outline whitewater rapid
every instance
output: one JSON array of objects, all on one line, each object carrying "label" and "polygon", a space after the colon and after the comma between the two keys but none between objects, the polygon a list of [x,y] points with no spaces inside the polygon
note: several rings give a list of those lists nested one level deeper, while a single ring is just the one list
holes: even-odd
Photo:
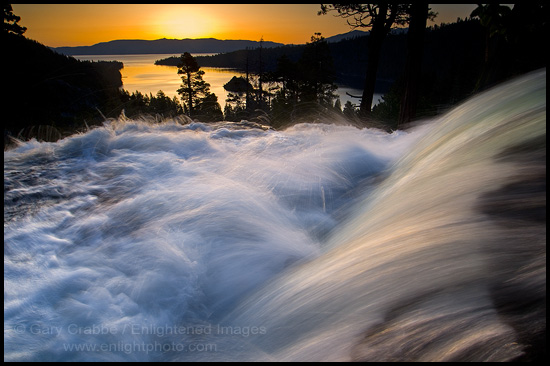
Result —
[{"label": "whitewater rapid", "polygon": [[[480,95],[445,114],[410,130],[390,132],[333,123],[299,124],[280,132],[247,123],[182,123],[178,119],[159,123],[144,120],[107,120],[105,125],[54,143],[30,141],[4,153],[4,359],[7,361],[508,360],[521,356],[529,346],[522,343],[529,332],[507,319],[511,291],[532,297],[536,309],[521,318],[537,337],[546,318],[541,319],[538,305],[545,299],[545,231],[529,207],[540,209],[540,191],[526,198],[523,188],[515,193],[514,206],[502,198],[510,196],[506,184],[529,179],[529,174],[542,168],[531,161],[545,151],[545,70]],[[528,224],[514,216],[512,224],[499,222],[502,208],[530,206],[523,212]]]},{"label": "whitewater rapid", "polygon": [[[299,125],[282,132],[244,127],[228,123],[214,125],[195,123],[183,125],[171,120],[161,124],[126,120],[109,122],[103,127],[53,143],[29,142],[4,154],[5,188],[5,323],[7,327],[5,354],[7,358],[41,360],[151,358],[146,352],[110,352],[98,354],[87,352],[66,352],[61,345],[80,342],[97,343],[115,339],[133,341],[142,334],[128,336],[122,331],[138,324],[154,326],[202,324],[293,263],[310,259],[322,253],[323,237],[335,226],[351,200],[351,191],[359,184],[368,185],[371,178],[383,171],[415,138],[403,132],[388,133],[333,125]],[[69,327],[74,324],[79,328],[101,324],[116,328],[119,336],[70,334]],[[48,334],[50,328],[62,329],[59,335]],[[26,330],[21,334],[13,332],[16,325]],[[40,333],[28,331],[37,324]]]}]

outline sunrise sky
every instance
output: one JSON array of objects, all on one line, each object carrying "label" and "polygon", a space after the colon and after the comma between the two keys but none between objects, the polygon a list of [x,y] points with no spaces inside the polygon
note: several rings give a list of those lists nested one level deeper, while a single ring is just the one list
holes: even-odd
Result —
[{"label": "sunrise sky", "polygon": [[[206,38],[260,40],[278,42],[288,44],[302,44],[309,41],[313,33],[320,32],[325,38],[352,30],[344,19],[330,15],[317,16],[320,4],[12,4],[14,14],[21,17],[20,25],[28,28],[25,36],[51,47],[91,45],[117,39],[142,39],[151,40],[163,38]],[[455,22],[457,17],[466,18],[476,6],[475,4],[431,4],[431,8],[439,14],[433,23],[428,21],[428,25]]]}]

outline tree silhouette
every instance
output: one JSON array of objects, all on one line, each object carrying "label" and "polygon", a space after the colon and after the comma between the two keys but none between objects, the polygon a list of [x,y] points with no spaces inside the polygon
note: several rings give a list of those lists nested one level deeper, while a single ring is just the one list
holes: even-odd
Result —
[{"label": "tree silhouette", "polygon": [[26,31],[28,29],[17,24],[21,18],[13,14],[13,10],[11,4],[3,4],[3,14],[4,19],[3,32],[8,34],[23,35]]},{"label": "tree silhouette", "polygon": [[342,111],[343,115],[349,120],[355,122],[355,121],[358,117],[358,115],[355,107],[351,101],[347,101],[344,106],[343,110]]},{"label": "tree silhouette", "polygon": [[273,79],[281,83],[282,86],[279,92],[281,98],[285,100],[290,99],[295,105],[297,102],[297,98],[298,98],[296,93],[297,89],[298,74],[297,67],[295,63],[290,60],[286,54],[284,54],[277,59],[277,64],[275,72],[273,74]]},{"label": "tree silhouette", "polygon": [[547,53],[545,45],[548,45],[548,28],[549,8],[548,3],[542,0],[536,1],[515,3],[510,15],[505,37],[507,41],[513,49],[512,54],[514,63],[513,68],[516,72],[521,73],[547,66]]},{"label": "tree silhouette", "polygon": [[208,92],[204,98],[200,99],[200,102],[196,104],[195,111],[194,115],[200,120],[206,122],[212,122],[219,121],[223,120],[223,112],[218,102],[218,97],[213,93]]},{"label": "tree silhouette", "polygon": [[259,108],[263,110],[264,108],[265,110],[264,100],[263,81],[264,77],[263,68],[263,62],[262,57],[263,43],[264,41],[262,36],[260,40],[259,55],[259,64],[258,85],[258,90],[259,94],[258,99]]},{"label": "tree silhouette", "polygon": [[338,88],[333,83],[335,79],[335,72],[332,58],[328,44],[325,39],[320,33],[315,33],[311,38],[311,42],[306,43],[305,48],[301,57],[298,61],[299,79],[299,97],[301,102],[315,102],[324,105],[332,105],[332,102],[336,97],[333,92]]},{"label": "tree silhouette", "polygon": [[253,88],[253,86],[243,77],[238,77],[234,76],[231,80],[223,86],[225,90],[229,92],[226,100],[226,104],[224,113],[226,120],[239,120],[240,117],[246,117],[246,97]]},{"label": "tree silhouette", "polygon": [[509,7],[497,4],[485,4],[487,5],[478,4],[478,7],[472,11],[470,17],[479,17],[481,25],[486,28],[486,37],[485,60],[486,65],[489,61],[489,56],[490,38],[498,34],[504,34],[506,31],[505,18],[511,13],[511,9]]},{"label": "tree silhouette", "polygon": [[205,114],[213,114],[207,118],[215,116],[217,118],[222,109],[217,102],[217,96],[210,92],[210,84],[203,80],[204,71],[199,69],[200,67],[194,57],[190,53],[186,52],[181,56],[177,74],[181,75],[182,81],[181,87],[177,90],[178,94],[182,95],[182,99],[184,106],[184,111],[191,117],[198,113]]},{"label": "tree silhouette", "polygon": [[514,4],[513,8],[499,4],[480,4],[471,14],[471,18],[479,18],[479,23],[484,27],[485,53],[483,68],[476,87],[476,91],[493,85],[506,78],[546,66],[546,50],[544,45],[548,44],[548,5],[543,1],[522,2]]},{"label": "tree silhouette", "polygon": [[405,84],[405,89],[401,104],[399,120],[398,124],[406,123],[415,118],[418,98],[424,40],[426,25],[430,10],[427,3],[417,2],[411,5],[410,12],[410,20],[407,44],[407,57],[404,76]]},{"label": "tree silhouette", "polygon": [[498,4],[485,4],[487,5],[478,4],[478,7],[472,11],[471,16],[479,18],[480,23],[485,29],[485,49],[483,70],[475,90],[483,88],[494,83],[500,78],[499,74],[507,73],[501,69],[507,67],[499,59],[503,57],[510,57],[513,55],[503,55],[503,50],[507,50],[503,42],[504,36],[508,33],[510,22],[511,10],[509,7]]},{"label": "tree silhouette", "polygon": [[266,81],[279,84],[271,90],[278,89],[270,103],[272,113],[276,122],[289,123],[289,121],[307,117],[309,113],[317,113],[317,111],[333,109],[334,101],[337,97],[334,93],[337,87],[334,83],[336,75],[332,55],[328,43],[320,33],[315,33],[311,38],[311,42],[307,42],[299,59],[295,62],[291,61],[288,56],[284,54],[277,59],[277,66],[274,72],[266,74]]},{"label": "tree silhouette", "polygon": [[485,4],[487,5],[478,4],[477,8],[474,9],[470,15],[473,18],[478,16],[480,24],[485,27],[485,65],[487,66],[489,63],[491,38],[497,35],[506,33],[506,18],[511,14],[511,9],[506,6],[498,4]]},{"label": "tree silhouette", "polygon": [[386,3],[380,3],[378,4],[331,4],[327,5],[321,4],[321,10],[317,13],[320,15],[326,14],[331,11],[336,11],[340,17],[347,19],[347,23],[354,29],[360,27],[370,28],[368,47],[368,61],[364,86],[360,107],[360,112],[363,117],[370,117],[372,103],[376,81],[376,77],[383,41],[386,36],[394,25],[403,25],[407,23],[409,19],[408,12],[408,5],[404,4]]},{"label": "tree silhouette", "polygon": [[[178,66],[178,75],[182,75],[182,86],[177,90],[178,94],[182,94],[182,99],[184,101],[184,105],[189,116],[191,116],[193,109],[193,102],[196,94],[195,85],[195,79],[197,81],[202,80],[202,75],[196,75],[199,73],[200,69],[199,65],[191,54],[186,52],[180,57],[180,62]],[[183,99],[187,97],[187,101]]]},{"label": "tree silhouette", "polygon": [[376,82],[376,78],[383,41],[393,26],[404,25],[414,20],[414,33],[409,37],[408,54],[409,54],[406,69],[407,86],[409,97],[404,100],[403,120],[410,120],[414,115],[414,106],[417,98],[411,93],[416,93],[418,83],[417,79],[422,55],[422,40],[425,27],[426,19],[433,19],[436,15],[424,3],[413,4],[379,3],[380,4],[341,4],[321,5],[321,10],[318,14],[326,14],[330,11],[336,11],[340,17],[347,19],[347,23],[353,28],[363,27],[370,28],[368,43],[367,67],[360,107],[360,115],[365,118],[370,116]]}]

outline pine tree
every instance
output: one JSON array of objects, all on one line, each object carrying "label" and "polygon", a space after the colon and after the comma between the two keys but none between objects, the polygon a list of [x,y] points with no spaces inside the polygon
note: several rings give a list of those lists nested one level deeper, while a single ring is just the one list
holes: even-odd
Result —
[{"label": "pine tree", "polygon": [[181,75],[182,81],[181,87],[177,90],[178,94],[182,95],[182,99],[186,113],[191,117],[195,115],[195,111],[201,103],[202,103],[206,100],[212,100],[210,89],[210,84],[205,82],[203,79],[204,71],[199,69],[200,67],[194,57],[190,53],[186,52],[180,57],[180,63],[178,66],[178,74]]},{"label": "pine tree", "polygon": [[311,42],[307,43],[303,53],[298,62],[299,74],[299,93],[301,102],[315,102],[325,106],[332,105],[332,101],[337,97],[333,94],[337,87],[333,82],[335,78],[335,72],[332,58],[328,44],[325,39],[320,33],[316,33],[311,38]]},{"label": "pine tree", "polygon": [[11,34],[22,35],[26,32],[27,28],[21,26],[17,24],[21,18],[13,14],[13,9],[11,4],[3,4],[3,18],[4,16],[3,32]]}]

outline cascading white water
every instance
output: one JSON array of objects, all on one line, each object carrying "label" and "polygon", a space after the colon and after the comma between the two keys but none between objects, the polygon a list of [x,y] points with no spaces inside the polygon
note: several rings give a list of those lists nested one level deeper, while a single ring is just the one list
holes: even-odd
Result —
[{"label": "cascading white water", "polygon": [[[155,124],[122,120],[55,143],[28,142],[5,154],[4,360],[314,360],[510,360],[525,353],[530,333],[537,338],[546,323],[539,306],[545,300],[545,228],[538,215],[545,206],[545,195],[525,182],[540,181],[541,151],[545,151],[545,70],[479,95],[448,113],[407,132],[388,133],[339,125],[298,125],[284,131],[270,131],[233,124]],[[530,303],[512,307],[510,297],[519,291]]]},{"label": "cascading white water", "polygon": [[[521,220],[534,220],[527,215],[511,216],[504,224],[519,227],[512,231],[486,212],[495,208],[482,209],[484,197],[518,181],[528,188],[526,192],[511,189],[508,195],[521,204],[545,210],[545,189],[533,189],[521,179],[544,179],[546,118],[544,73],[538,73],[476,97],[437,120],[428,134],[397,162],[391,175],[355,207],[353,215],[336,230],[330,241],[331,250],[309,263],[294,269],[256,294],[230,316],[230,322],[258,324],[270,330],[271,336],[257,339],[264,349],[277,359],[296,360],[418,360],[437,361],[460,360],[506,360],[519,356],[524,348],[517,341],[515,330],[503,320],[494,304],[492,293],[504,283],[527,278],[521,290],[541,299],[545,296],[545,232],[544,221],[521,228]],[[514,215],[513,207],[502,198],[503,204],[493,214]],[[498,159],[509,148],[511,157]],[[520,160],[514,160],[513,155],[522,155]]]}]

